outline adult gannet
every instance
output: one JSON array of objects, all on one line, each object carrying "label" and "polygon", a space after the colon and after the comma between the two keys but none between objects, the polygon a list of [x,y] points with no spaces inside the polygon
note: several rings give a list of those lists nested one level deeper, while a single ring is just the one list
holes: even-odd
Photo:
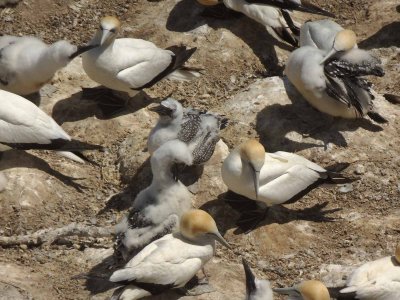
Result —
[{"label": "adult gannet", "polygon": [[180,216],[192,207],[192,196],[186,187],[179,181],[175,181],[171,169],[172,165],[176,163],[183,163],[187,165],[191,165],[193,161],[191,153],[185,143],[178,140],[173,140],[164,144],[154,152],[151,158],[151,166],[153,177],[151,185],[139,193],[134,201],[129,213],[116,227],[117,240],[115,248],[117,257],[121,254],[124,260],[130,259],[132,254],[135,254],[151,242],[173,231],[178,225]]},{"label": "adult gannet", "polygon": [[328,290],[325,285],[321,282],[317,280],[309,280],[301,283],[292,287],[286,288],[279,288],[273,289],[274,292],[285,295],[289,295],[289,299],[294,300],[331,300],[330,295]]},{"label": "adult gannet", "polygon": [[266,209],[264,209],[255,214],[253,218],[246,218],[249,222],[254,220],[258,222],[264,219],[269,207],[276,205],[294,201],[312,189],[324,183],[344,183],[354,181],[354,179],[345,178],[340,174],[329,171],[310,161],[305,158],[295,154],[281,151],[273,153],[266,153],[264,147],[256,139],[251,139],[242,144],[232,151],[230,153],[224,161],[222,167],[222,179],[229,189],[235,193],[246,197],[252,200],[257,200],[266,205]]},{"label": "adult gannet", "polygon": [[[377,300],[396,300],[400,299],[400,244],[396,249],[394,256],[390,256],[366,263],[361,266],[352,272],[347,281],[346,288],[342,289],[338,295],[334,295],[341,299]],[[353,294],[354,298],[347,298],[352,296]]]},{"label": "adult gannet", "polygon": [[180,232],[169,234],[155,241],[148,245],[127,263],[123,269],[115,271],[110,277],[110,281],[115,282],[120,282],[127,285],[115,299],[137,299],[154,294],[162,293],[164,290],[183,287],[213,257],[215,250],[215,239],[226,247],[230,248],[228,244],[218,231],[215,221],[209,214],[201,210],[195,209],[187,212],[181,217],[180,224]]},{"label": "adult gannet", "polygon": [[[346,30],[341,26],[337,23],[333,21],[328,19],[323,20],[311,21],[305,23],[301,26],[300,33],[300,47],[305,46],[313,46],[317,48],[328,52],[332,50],[334,46],[335,39],[338,34],[343,31],[348,31],[351,35],[350,31]],[[356,42],[352,48],[357,48]]]},{"label": "adult gannet", "polygon": [[86,51],[95,47],[95,45],[85,46],[75,46],[64,40],[57,41],[53,44],[49,45],[37,38],[30,36],[24,36],[20,37],[5,35],[0,37],[0,89],[6,90],[21,95],[28,95],[39,91],[41,87],[52,79],[56,71],[65,66],[77,56]]},{"label": "adult gannet", "polygon": [[260,280],[255,277],[250,268],[246,260],[242,257],[242,261],[245,273],[246,279],[246,296],[245,300],[273,300],[273,295],[269,280]]},{"label": "adult gannet", "polygon": [[127,38],[116,39],[118,33],[120,29],[120,21],[115,17],[107,16],[102,19],[99,30],[98,30],[89,45],[101,45],[83,54],[83,67],[88,76],[93,80],[111,89],[126,92],[132,97],[144,88],[148,88],[164,78],[187,81],[199,77],[200,73],[196,70],[184,66],[184,64],[192,55],[196,50],[196,48],[187,49],[186,46],[173,46],[166,49],[159,48],[151,42],[139,39]]},{"label": "adult gannet", "polygon": [[71,151],[80,157],[85,159],[80,152],[84,150],[103,150],[103,146],[94,145],[74,140],[49,116],[27,99],[15,94],[0,89],[0,144],[7,149],[13,148],[23,150],[35,149],[52,150],[62,151],[65,156],[65,151]]},{"label": "adult gannet", "polygon": [[361,77],[367,75],[383,76],[384,72],[379,59],[371,55],[366,51],[354,47],[356,43],[356,37],[353,31],[343,30],[336,34],[332,48],[329,52],[310,46],[304,46],[294,51],[289,58],[285,69],[285,73],[290,81],[310,104],[320,111],[335,117],[352,118],[361,118],[367,114],[370,118],[379,123],[383,123],[388,122],[373,107],[373,102],[374,97],[371,92],[371,84]]},{"label": "adult gannet", "polygon": [[205,163],[210,159],[215,149],[215,145],[220,140],[219,131],[227,126],[228,120],[222,116],[208,112],[201,111],[196,109],[183,109],[182,105],[177,100],[170,98],[162,101],[160,105],[150,108],[150,110],[158,113],[160,117],[158,122],[150,133],[147,144],[150,154],[166,142],[170,140],[177,139],[187,144],[193,155],[193,165],[199,165]]},{"label": "adult gannet", "polygon": [[[296,47],[298,46],[297,36],[299,35],[299,28],[293,21],[288,11],[286,10],[294,10],[327,16],[330,17],[334,17],[334,14],[324,10],[306,1],[294,0],[221,0],[198,0],[199,3],[207,6],[216,5],[223,2],[225,6],[232,10],[240,12],[259,23],[268,28],[271,28],[276,35],[285,41]],[[288,27],[291,30],[292,34],[288,31]]]}]

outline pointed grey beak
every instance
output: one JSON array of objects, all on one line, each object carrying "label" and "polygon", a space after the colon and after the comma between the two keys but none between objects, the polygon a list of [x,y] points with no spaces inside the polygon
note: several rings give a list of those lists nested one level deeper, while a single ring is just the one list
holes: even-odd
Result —
[{"label": "pointed grey beak", "polygon": [[252,165],[251,166],[252,171],[254,186],[255,190],[256,200],[258,200],[259,190],[259,181],[260,171],[256,171]]},{"label": "pointed grey beak", "polygon": [[301,295],[299,291],[298,292],[297,287],[289,287],[285,288],[277,288],[273,289],[273,291],[279,294],[293,296],[297,297],[301,297]]},{"label": "pointed grey beak", "polygon": [[71,60],[83,53],[88,51],[99,46],[100,45],[86,45],[82,46],[77,46],[77,51],[70,55],[69,57]]},{"label": "pointed grey beak", "polygon": [[219,232],[215,232],[217,233],[211,233],[219,243],[220,243],[224,246],[229,249],[233,249],[231,247],[227,242],[222,236]]},{"label": "pointed grey beak", "polygon": [[102,30],[102,35],[100,43],[100,45],[103,45],[114,33],[112,31],[105,29]]},{"label": "pointed grey beak", "polygon": [[151,112],[156,112],[157,114],[162,115],[171,116],[173,111],[173,110],[167,107],[160,104],[148,108],[148,110],[153,111]]},{"label": "pointed grey beak", "polygon": [[254,293],[256,290],[255,277],[250,268],[247,262],[243,257],[242,259],[242,263],[244,268],[246,280],[246,292],[247,296]]},{"label": "pointed grey beak", "polygon": [[321,15],[334,18],[335,16],[334,14],[323,9],[311,3],[306,0],[288,0],[284,1],[280,0],[264,0],[262,3],[266,5],[274,6],[280,8],[280,9],[295,10],[309,13]]}]

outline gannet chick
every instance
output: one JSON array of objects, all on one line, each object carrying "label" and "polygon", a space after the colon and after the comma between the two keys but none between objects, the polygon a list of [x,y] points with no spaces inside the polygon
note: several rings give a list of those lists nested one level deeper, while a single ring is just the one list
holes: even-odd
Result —
[{"label": "gannet chick", "polygon": [[192,164],[193,158],[187,146],[182,142],[178,140],[173,140],[164,144],[154,152],[151,158],[151,166],[153,177],[151,185],[139,193],[135,199],[129,213],[116,227],[117,240],[115,249],[117,258],[121,254],[124,261],[128,260],[145,246],[151,242],[175,230],[179,223],[178,221],[182,214],[188,211],[192,206],[192,195],[185,186],[179,181],[175,181],[171,169],[172,165],[176,163]]},{"label": "gannet chick", "polygon": [[182,105],[176,100],[169,98],[162,101],[160,105],[150,108],[150,110],[158,113],[160,117],[156,125],[152,130],[149,136],[147,145],[150,154],[167,141],[177,139],[187,144],[193,155],[193,165],[199,165],[203,164],[209,160],[214,152],[216,143],[220,140],[219,131],[227,126],[228,119],[214,113],[201,111],[196,109],[183,109]]},{"label": "gannet chick", "polygon": [[[331,13],[326,11],[306,1],[294,0],[283,1],[271,0],[212,0],[198,0],[199,3],[207,6],[216,5],[222,2],[228,8],[241,13],[261,24],[267,27],[267,29],[271,28],[276,35],[283,40],[296,47],[298,46],[298,37],[300,29],[292,20],[288,10],[295,10],[332,17],[335,16]],[[290,29],[292,33],[287,30]]]},{"label": "gannet chick", "polygon": [[38,149],[49,150],[70,151],[82,158],[87,160],[79,151],[90,150],[105,150],[102,146],[90,144],[74,140],[48,115],[28,100],[20,96],[6,91],[0,90],[0,143],[8,149],[12,148],[21,150]]},{"label": "gannet chick", "polygon": [[394,255],[386,257],[366,263],[354,270],[348,279],[346,285],[347,287],[341,290],[338,299],[349,299],[344,296],[354,295],[354,299],[365,300],[396,300],[400,299],[400,245],[398,245]]},{"label": "gannet chick", "polygon": [[198,70],[188,68],[183,65],[193,54],[197,48],[188,49],[184,46],[175,46],[165,49],[158,48],[155,44],[141,39],[125,38],[116,39],[121,25],[119,20],[115,17],[107,16],[102,19],[99,30],[98,30],[90,43],[92,45],[101,45],[87,52],[83,56],[83,67],[88,76],[93,80],[113,90],[122,91],[128,93],[131,98],[144,88],[148,88],[164,78],[187,81],[194,79],[200,76]]},{"label": "gannet chick", "polygon": [[169,234],[155,241],[148,245],[127,263],[123,269],[115,271],[110,277],[110,281],[115,282],[119,282],[127,285],[115,299],[137,299],[154,294],[159,294],[168,289],[183,287],[213,257],[215,250],[215,240],[229,248],[229,245],[221,235],[218,230],[214,220],[207,212],[196,209],[189,211],[182,215],[180,222],[180,232]]},{"label": "gannet chick", "polygon": [[245,300],[273,300],[273,295],[269,280],[260,280],[255,277],[250,268],[246,260],[242,257],[242,261],[245,273],[246,279],[246,296]]},{"label": "gannet chick", "polygon": [[383,76],[384,72],[379,59],[371,55],[366,51],[354,47],[356,43],[356,36],[352,31],[344,30],[337,34],[332,48],[328,53],[312,46],[305,46],[293,51],[286,65],[285,73],[290,81],[309,103],[318,110],[332,116],[352,119],[357,118],[361,118],[367,115],[375,121],[379,123],[384,123],[388,121],[374,110],[373,101],[374,97],[372,94],[371,84],[361,77],[367,75]]},{"label": "gannet chick", "polygon": [[309,280],[301,283],[292,287],[286,288],[277,288],[272,290],[278,294],[289,295],[289,299],[294,300],[331,300],[330,295],[328,290],[325,285],[321,282],[317,280]]},{"label": "gannet chick", "polygon": [[95,45],[85,46],[75,46],[64,40],[57,41],[53,44],[49,45],[37,38],[29,36],[19,37],[6,35],[0,37],[0,88],[20,95],[28,95],[39,91],[41,87],[52,79],[56,71],[64,67],[77,56],[86,51],[95,47]]},{"label": "gannet chick", "polygon": [[224,161],[222,167],[222,178],[224,182],[230,190],[249,199],[261,202],[267,208],[255,213],[251,213],[252,217],[245,217],[244,213],[238,223],[250,223],[255,221],[254,227],[265,218],[268,208],[275,205],[296,201],[307,192],[324,183],[343,183],[355,181],[354,179],[346,178],[340,174],[329,171],[310,161],[305,158],[295,154],[281,151],[273,153],[266,153],[264,147],[256,139],[251,139],[242,144],[232,151],[230,153]]},{"label": "gannet chick", "polygon": [[[334,44],[336,36],[345,29],[337,23],[333,21],[328,19],[323,20],[311,21],[305,23],[301,26],[300,33],[300,47],[307,46],[313,46],[319,49],[323,50],[327,52],[331,51]],[[353,48],[357,48],[357,44],[354,44]]]}]

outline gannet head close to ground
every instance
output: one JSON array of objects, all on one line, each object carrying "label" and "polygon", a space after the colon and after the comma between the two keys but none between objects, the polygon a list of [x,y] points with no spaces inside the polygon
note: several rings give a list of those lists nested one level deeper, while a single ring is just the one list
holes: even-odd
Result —
[{"label": "gannet head close to ground", "polygon": [[321,63],[322,64],[324,63],[336,54],[336,53],[341,52],[348,51],[354,48],[357,44],[357,38],[355,33],[351,30],[342,30],[336,34],[332,48],[325,56]]},{"label": "gannet head close to ground", "polygon": [[215,242],[216,240],[228,248],[229,244],[223,239],[218,230],[212,217],[204,211],[196,209],[189,211],[182,215],[180,225],[180,231],[173,234],[169,234],[149,244],[128,262],[123,269],[118,270],[113,273],[109,280],[113,282],[118,282],[127,286],[118,291],[115,299],[139,299],[145,295],[158,294],[166,290],[173,288],[181,288],[191,279],[195,276],[198,271],[213,257],[215,250]]},{"label": "gannet head close to ground", "polygon": [[270,284],[269,280],[260,280],[256,278],[246,260],[242,257],[242,263],[244,268],[246,281],[246,296],[245,300],[273,300],[273,293]]},{"label": "gannet head close to ground", "polygon": [[316,280],[309,280],[301,283],[292,287],[286,288],[277,288],[272,290],[279,294],[281,294],[290,296],[290,299],[296,300],[331,300],[330,295],[328,290],[324,284],[320,281]]}]

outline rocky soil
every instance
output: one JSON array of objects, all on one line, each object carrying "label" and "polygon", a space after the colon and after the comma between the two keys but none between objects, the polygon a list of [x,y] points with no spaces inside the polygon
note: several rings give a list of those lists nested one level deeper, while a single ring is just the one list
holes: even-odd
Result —
[{"label": "rocky soil", "polygon": [[[146,92],[149,97],[140,96],[131,101],[130,112],[111,119],[104,118],[95,102],[82,97],[82,88],[97,86],[83,73],[80,57],[58,73],[34,100],[75,138],[106,146],[109,152],[88,154],[99,166],[72,162],[50,152],[26,151],[9,151],[2,156],[0,167],[8,180],[5,190],[0,193],[0,235],[9,236],[27,234],[46,228],[58,228],[74,222],[101,227],[113,226],[126,211],[138,192],[149,184],[151,177],[145,138],[158,117],[146,109],[150,97],[156,101],[170,94],[187,105],[204,108],[227,115],[231,120],[231,126],[224,131],[216,152],[197,182],[190,182],[190,189],[195,195],[194,206],[208,210],[216,219],[221,232],[234,247],[234,252],[218,248],[215,258],[206,266],[216,292],[182,299],[243,299],[245,288],[240,256],[245,256],[258,276],[269,279],[274,287],[293,284],[304,279],[321,279],[332,285],[338,285],[353,267],[364,261],[391,254],[399,239],[400,215],[400,107],[384,101],[383,93],[400,94],[400,29],[398,1],[360,0],[317,0],[313,2],[336,13],[338,23],[357,32],[360,45],[381,57],[386,71],[385,77],[372,80],[377,94],[376,105],[390,123],[380,126],[369,120],[348,121],[333,119],[312,109],[283,76],[282,71],[291,47],[272,38],[263,27],[243,16],[216,20],[204,16],[203,8],[191,0],[140,1],[120,0],[111,1],[89,0],[23,0],[14,7],[0,9],[0,32],[4,34],[35,35],[49,42],[64,38],[78,44],[87,42],[97,28],[100,18],[105,15],[117,15],[123,23],[122,35],[150,40],[163,47],[181,43],[198,48],[189,64],[205,68],[204,76],[195,82],[178,83],[165,80]],[[249,137],[259,137],[268,151],[294,151],[324,166],[340,162],[350,162],[347,174],[361,178],[350,187],[316,189],[296,203],[271,209],[266,220],[254,231],[246,235],[236,228],[235,221],[240,215],[222,200],[226,189],[220,177],[221,162],[231,148]],[[107,299],[111,294],[104,282],[87,284],[83,281],[70,279],[75,275],[91,271],[103,272],[108,267],[113,238],[67,237],[39,247],[25,244],[15,247],[0,248],[0,299]],[[300,22],[319,17],[295,12],[295,18]],[[156,299],[178,299],[179,295],[171,292]],[[333,222],[323,221],[323,216],[334,218]]]}]

